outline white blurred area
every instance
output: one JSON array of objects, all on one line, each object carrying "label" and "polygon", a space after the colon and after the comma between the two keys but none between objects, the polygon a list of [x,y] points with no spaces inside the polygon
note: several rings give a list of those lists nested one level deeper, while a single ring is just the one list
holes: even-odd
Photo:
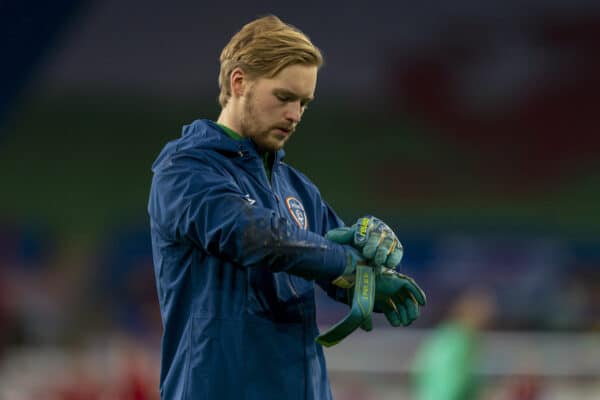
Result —
[{"label": "white blurred area", "polygon": [[[528,332],[490,332],[483,333],[481,361],[474,372],[483,382],[482,400],[600,400],[600,334],[595,333],[567,334]],[[335,400],[372,400],[411,399],[411,380],[415,372],[414,357],[419,348],[432,331],[409,329],[404,330],[380,329],[368,333],[356,332],[339,345],[326,351]]]},{"label": "white blurred area", "polygon": [[[124,337],[118,337],[89,344],[76,349],[26,347],[7,351],[0,362],[0,400],[143,400],[158,399],[159,355],[156,350]],[[474,372],[483,382],[482,400],[600,400],[600,333],[567,333],[507,332],[490,331],[483,334],[481,362]],[[411,390],[415,354],[425,339],[434,331],[427,329],[399,329],[378,328],[368,333],[357,331],[338,345],[325,351],[335,400],[385,400],[412,399]]]}]

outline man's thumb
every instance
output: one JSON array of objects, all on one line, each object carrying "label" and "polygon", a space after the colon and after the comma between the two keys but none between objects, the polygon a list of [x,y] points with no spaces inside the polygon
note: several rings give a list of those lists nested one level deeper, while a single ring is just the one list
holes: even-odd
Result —
[{"label": "man's thumb", "polygon": [[354,235],[354,229],[349,227],[343,227],[341,228],[337,228],[330,231],[326,233],[325,237],[329,240],[333,241],[339,244],[352,244],[353,239]]}]

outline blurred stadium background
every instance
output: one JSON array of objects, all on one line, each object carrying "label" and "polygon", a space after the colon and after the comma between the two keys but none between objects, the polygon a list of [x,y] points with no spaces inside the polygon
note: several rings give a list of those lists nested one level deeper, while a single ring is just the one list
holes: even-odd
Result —
[{"label": "blurred stadium background", "polygon": [[[258,15],[273,13],[304,30],[325,53],[326,64],[320,75],[316,99],[287,150],[287,161],[304,171],[348,224],[363,213],[372,213],[391,223],[405,245],[404,272],[415,276],[429,294],[429,304],[414,327],[393,331],[381,317],[372,333],[359,332],[327,353],[335,399],[408,399],[420,368],[415,355],[443,324],[457,298],[474,288],[496,299],[481,337],[480,359],[472,364],[472,374],[483,384],[482,399],[600,399],[600,51],[600,2],[577,0],[463,0],[432,3],[335,1],[286,4],[274,1],[201,3],[128,0],[57,0],[52,2],[8,0],[0,3],[0,187],[0,400],[157,399],[160,328],[148,234],[146,207],[152,161],[164,143],[180,134],[181,125],[198,118],[217,118],[218,54],[233,32]],[[319,294],[319,322],[325,326],[339,319],[345,310]]]}]

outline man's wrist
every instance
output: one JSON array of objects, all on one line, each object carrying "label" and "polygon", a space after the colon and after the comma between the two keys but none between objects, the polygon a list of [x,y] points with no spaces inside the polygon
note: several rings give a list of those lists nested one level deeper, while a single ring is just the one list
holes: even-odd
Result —
[{"label": "man's wrist", "polygon": [[356,267],[353,268],[351,264],[352,263],[351,256],[347,254],[347,263],[342,274],[335,278],[332,283],[337,286],[345,289],[353,287],[355,282],[355,276],[354,272]]},{"label": "man's wrist", "polygon": [[353,247],[344,245],[343,247],[345,251],[346,257],[346,263],[343,272],[334,279],[332,283],[337,286],[345,289],[353,287],[355,283],[355,271],[358,264],[360,264],[363,259],[357,251]]}]

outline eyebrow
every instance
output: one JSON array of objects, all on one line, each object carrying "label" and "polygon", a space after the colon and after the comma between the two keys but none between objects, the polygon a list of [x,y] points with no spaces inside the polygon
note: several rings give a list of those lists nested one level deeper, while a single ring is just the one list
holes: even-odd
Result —
[{"label": "eyebrow", "polygon": [[300,96],[293,92],[287,89],[275,88],[272,93],[279,95],[283,95],[290,98],[290,99],[295,100],[299,99],[305,105],[314,100],[314,97],[304,97]]}]

